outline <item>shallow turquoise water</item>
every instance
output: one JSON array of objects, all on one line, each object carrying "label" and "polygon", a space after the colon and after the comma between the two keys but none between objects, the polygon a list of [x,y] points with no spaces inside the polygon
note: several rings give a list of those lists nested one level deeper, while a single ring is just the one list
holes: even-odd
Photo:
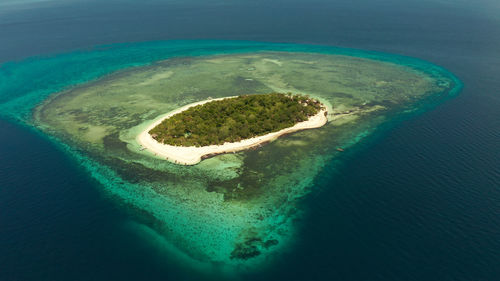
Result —
[{"label": "shallow turquoise water", "polygon": [[[147,65],[152,62],[175,57],[240,53],[264,51],[278,51],[311,52],[329,54],[339,54],[390,62],[411,67],[434,77],[441,77],[441,83],[449,83],[449,90],[420,101],[404,111],[395,113],[391,116],[391,120],[376,128],[367,125],[351,135],[349,140],[344,140],[344,147],[352,146],[376,133],[379,134],[403,120],[430,109],[449,98],[456,96],[461,88],[460,80],[444,69],[421,60],[405,57],[358,50],[306,45],[232,41],[165,41],[104,46],[93,49],[48,57],[32,58],[24,61],[7,63],[0,68],[0,111],[1,116],[21,124],[31,124],[31,110],[51,94],[100,77],[118,70]],[[91,176],[99,181],[105,191],[119,202],[126,204],[125,208],[158,211],[152,215],[161,220],[161,211],[165,205],[164,198],[158,198],[138,184],[126,182],[111,168],[96,161],[78,149],[75,149],[56,139],[50,138],[81,164]],[[138,229],[143,233],[155,233],[143,224],[130,223],[130,227]],[[171,250],[172,246],[158,237],[158,243]],[[190,261],[193,267],[207,270],[205,265]],[[302,184],[311,185],[314,178],[306,178]],[[159,237],[156,233],[150,236]],[[175,204],[168,205],[173,208]],[[183,256],[178,253],[177,257]]]},{"label": "shallow turquoise water", "polygon": [[431,75],[442,75],[451,79],[457,86],[451,91],[445,94],[451,97],[457,94],[461,88],[459,80],[444,69],[424,61],[408,57],[352,49],[338,48],[327,46],[291,44],[268,43],[241,41],[161,41],[142,43],[119,44],[96,47],[90,50],[85,50],[48,57],[35,57],[18,62],[12,62],[4,63],[0,69],[0,100],[2,108],[1,116],[22,121],[29,120],[32,108],[49,95],[75,85],[87,82],[118,70],[130,67],[143,66],[155,61],[176,57],[239,53],[264,51],[314,52],[328,54],[339,54],[391,62],[411,67]]},{"label": "shallow turquoise water", "polygon": [[[0,4],[0,63],[41,55],[54,54],[76,50],[91,51],[94,45],[159,40],[207,38],[306,43],[374,50],[417,57],[445,67],[458,76],[465,86],[458,97],[443,103],[414,118],[409,114],[401,116],[404,120],[385,123],[389,130],[380,127],[324,167],[313,182],[313,190],[298,207],[307,212],[296,223],[299,227],[294,243],[270,269],[239,276],[239,280],[284,280],[288,281],[339,280],[421,281],[426,280],[498,280],[500,275],[500,116],[500,52],[500,2],[496,0],[404,0],[268,1],[240,0],[236,1],[86,0],[9,1],[7,6]],[[141,219],[136,209],[109,198],[102,185],[83,168],[71,151],[63,154],[61,145],[29,127],[10,123],[0,118],[0,280],[83,280],[221,280],[220,276],[210,277],[178,263],[162,247],[162,239],[146,229],[152,222]],[[13,95],[25,93],[17,90],[32,84],[20,79],[10,87]],[[6,82],[2,77],[0,84],[4,88]]]}]

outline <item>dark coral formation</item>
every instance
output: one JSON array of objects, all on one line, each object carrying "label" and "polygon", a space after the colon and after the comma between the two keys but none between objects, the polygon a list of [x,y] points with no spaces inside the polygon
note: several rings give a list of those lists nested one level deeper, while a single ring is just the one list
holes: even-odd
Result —
[{"label": "dark coral formation", "polygon": [[267,240],[265,241],[258,237],[252,237],[242,242],[236,244],[234,249],[231,254],[230,259],[237,259],[246,260],[260,255],[263,249],[267,249],[278,244],[278,240],[274,239]]}]

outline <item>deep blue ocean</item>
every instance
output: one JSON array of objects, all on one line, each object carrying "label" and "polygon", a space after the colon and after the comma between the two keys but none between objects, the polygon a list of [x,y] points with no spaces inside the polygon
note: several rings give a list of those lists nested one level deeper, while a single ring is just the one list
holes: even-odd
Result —
[{"label": "deep blue ocean", "polygon": [[[317,176],[313,193],[304,199],[302,208],[306,210],[296,244],[269,269],[239,276],[241,280],[500,280],[500,2],[491,0],[391,0],[233,1],[113,0],[95,1],[71,0],[22,1],[0,0],[0,64],[36,56],[48,56],[77,49],[84,50],[104,44],[177,39],[222,39],[317,44],[378,51],[416,57],[446,68],[460,78],[465,86],[458,96],[425,113],[385,130],[357,145],[355,153],[348,153]],[[98,183],[82,170],[77,162],[40,134],[7,120],[0,120],[0,280],[205,280],[210,278],[179,266],[157,249],[123,227],[130,216],[125,209],[110,202],[99,190]]]}]

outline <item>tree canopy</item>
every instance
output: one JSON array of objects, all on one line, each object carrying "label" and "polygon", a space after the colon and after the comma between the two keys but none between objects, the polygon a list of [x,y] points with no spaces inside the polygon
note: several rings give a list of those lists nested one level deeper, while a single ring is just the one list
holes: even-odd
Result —
[{"label": "tree canopy", "polygon": [[245,95],[233,98],[211,101],[204,104],[195,106],[174,115],[164,120],[149,132],[154,139],[161,143],[177,146],[197,146],[218,145],[228,142],[235,142],[281,130],[293,126],[297,123],[308,120],[311,116],[315,115],[324,107],[319,101],[304,95],[297,95],[278,93]]}]

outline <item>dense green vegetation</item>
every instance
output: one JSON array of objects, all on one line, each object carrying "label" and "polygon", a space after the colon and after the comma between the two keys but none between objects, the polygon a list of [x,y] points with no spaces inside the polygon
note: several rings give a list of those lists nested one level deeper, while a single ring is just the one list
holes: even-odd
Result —
[{"label": "dense green vegetation", "polygon": [[222,144],[226,142],[235,142],[245,139],[266,134],[290,127],[299,122],[306,121],[309,117],[317,114],[324,107],[320,102],[307,96],[277,93],[246,95],[209,102],[201,105],[195,106],[164,120],[161,124],[149,131],[153,138],[161,143],[178,146],[204,146],[218,144]]}]

